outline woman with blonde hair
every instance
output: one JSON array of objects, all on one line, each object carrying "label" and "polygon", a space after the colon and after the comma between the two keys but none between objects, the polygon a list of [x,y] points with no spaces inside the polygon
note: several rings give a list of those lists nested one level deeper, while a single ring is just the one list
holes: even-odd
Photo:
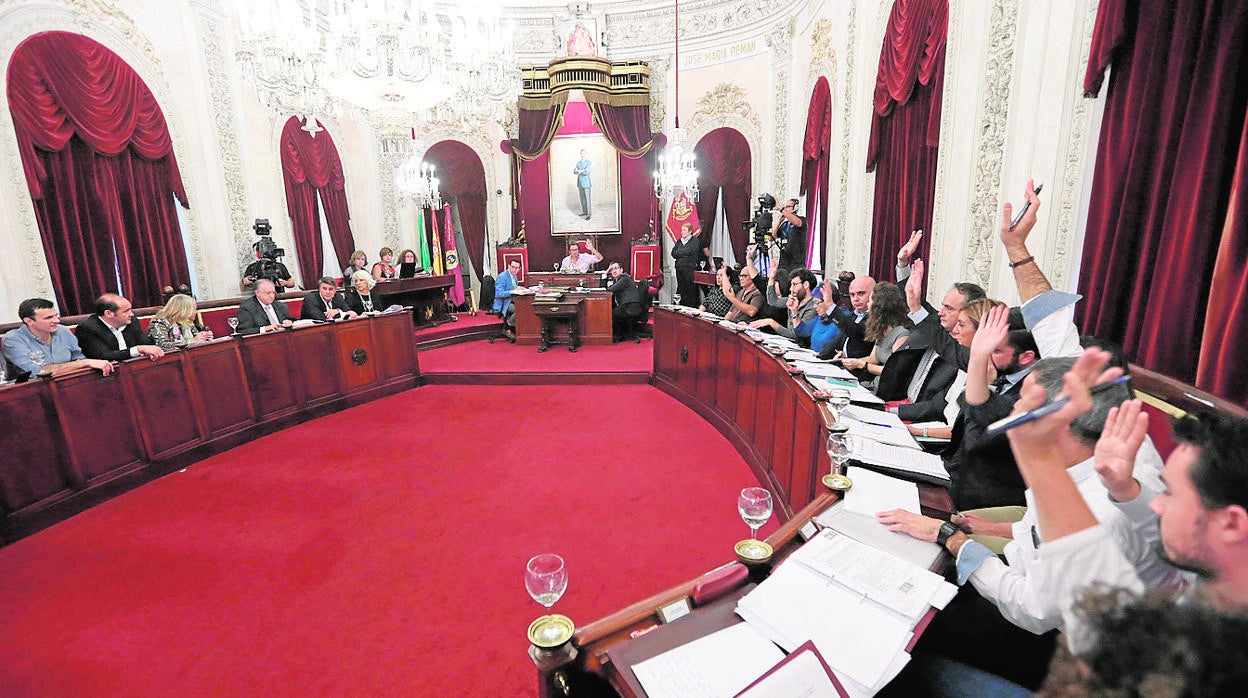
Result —
[{"label": "woman with blonde hair", "polygon": [[950,335],[962,346],[970,347],[974,336],[979,327],[982,320],[991,308],[1005,306],[1002,301],[988,298],[981,298],[966,303],[953,327],[950,331]]},{"label": "woman with blonde hair", "polygon": [[352,283],[352,277],[358,271],[368,271],[367,254],[362,250],[357,249],[353,251],[349,260],[349,265],[343,270],[343,284],[344,288],[350,288]]},{"label": "woman with blonde hair", "polygon": [[163,349],[168,350],[196,342],[205,341],[213,339],[213,333],[198,322],[196,301],[188,295],[179,293],[171,296],[167,303],[154,317],[148,328],[148,333],[153,342]]}]

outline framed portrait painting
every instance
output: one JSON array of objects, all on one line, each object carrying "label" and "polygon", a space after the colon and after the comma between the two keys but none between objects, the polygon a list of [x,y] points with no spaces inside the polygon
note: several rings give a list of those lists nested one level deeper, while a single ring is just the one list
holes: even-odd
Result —
[{"label": "framed portrait painting", "polygon": [[618,154],[601,133],[556,137],[549,150],[549,175],[551,218],[552,235],[605,234],[618,234],[620,230],[620,179]]}]

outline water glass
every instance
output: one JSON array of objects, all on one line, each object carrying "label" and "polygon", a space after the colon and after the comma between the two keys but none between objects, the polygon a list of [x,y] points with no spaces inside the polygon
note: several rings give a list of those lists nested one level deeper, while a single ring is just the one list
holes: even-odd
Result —
[{"label": "water glass", "polygon": [[567,571],[563,560],[558,554],[539,554],[530,559],[526,565],[525,580],[526,589],[534,600],[548,609],[565,593],[568,583]]},{"label": "water glass", "polygon": [[768,490],[760,487],[748,487],[741,490],[738,501],[738,511],[751,530],[751,539],[757,539],[757,530],[769,520],[773,511],[773,502],[771,494]]}]

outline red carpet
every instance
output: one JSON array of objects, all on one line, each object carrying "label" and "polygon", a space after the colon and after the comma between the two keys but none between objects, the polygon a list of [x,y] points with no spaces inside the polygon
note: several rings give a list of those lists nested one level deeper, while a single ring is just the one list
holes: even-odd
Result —
[{"label": "red carpet", "polygon": [[479,312],[475,317],[464,311],[463,313],[455,313],[459,321],[449,322],[444,322],[434,327],[423,327],[416,329],[417,341],[423,341],[432,336],[438,336],[459,333],[465,329],[486,326],[496,326],[502,331],[502,320],[497,316]]},{"label": "red carpet", "polygon": [[653,368],[653,343],[644,338],[640,344],[628,341],[606,346],[582,346],[575,352],[569,352],[566,346],[555,346],[540,354],[535,346],[526,346],[499,340],[492,343],[482,340],[421,352],[419,359],[422,374],[456,373],[544,373],[567,372],[650,373]]},{"label": "red carpet", "polygon": [[[571,585],[556,610],[584,623],[732,559],[731,544],[749,533],[734,509],[737,491],[756,482],[734,449],[699,417],[657,390],[646,386],[548,387],[427,386],[301,425],[235,449],[158,480],[0,550],[0,695],[13,696],[325,695],[520,696],[535,694],[535,673],[525,653],[527,624],[543,611],[523,590],[523,563],[534,553],[555,551],[567,558]],[[578,416],[563,416],[575,402]]]}]

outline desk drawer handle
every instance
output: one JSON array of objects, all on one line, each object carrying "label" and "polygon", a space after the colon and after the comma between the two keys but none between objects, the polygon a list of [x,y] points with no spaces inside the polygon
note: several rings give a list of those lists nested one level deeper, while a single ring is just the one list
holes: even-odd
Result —
[{"label": "desk drawer handle", "polygon": [[362,366],[368,361],[368,354],[366,350],[361,348],[357,348],[352,352],[351,357],[352,363],[357,366]]}]

